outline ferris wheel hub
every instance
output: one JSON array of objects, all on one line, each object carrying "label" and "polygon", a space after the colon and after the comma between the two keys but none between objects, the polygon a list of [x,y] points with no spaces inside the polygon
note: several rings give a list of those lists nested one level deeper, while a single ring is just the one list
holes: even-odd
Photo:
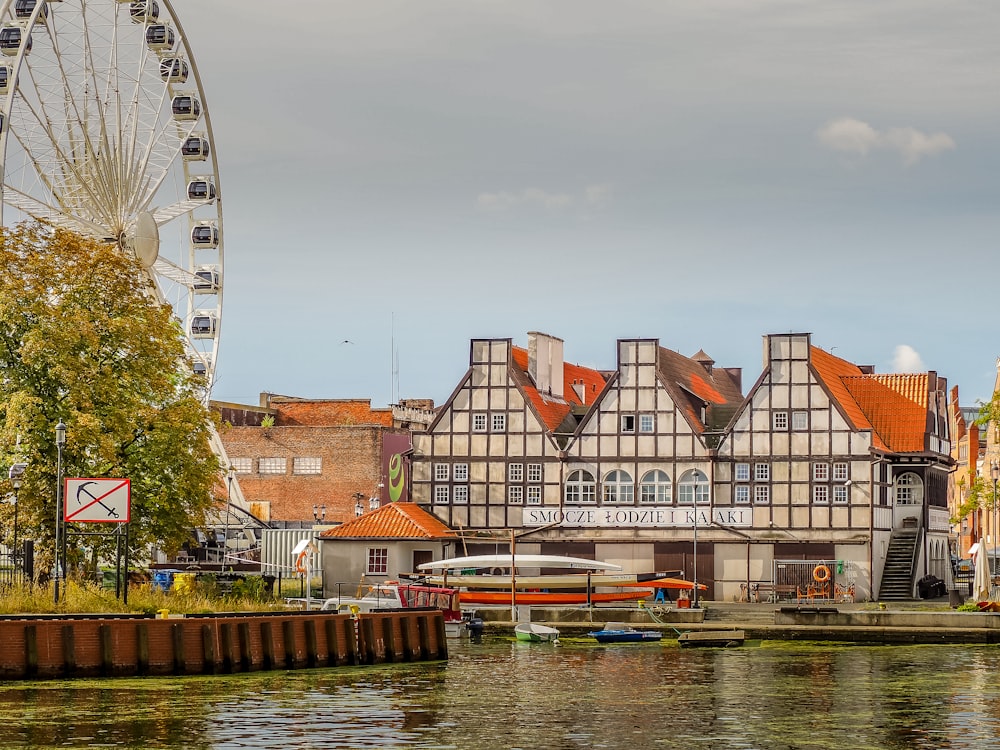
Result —
[{"label": "ferris wheel hub", "polygon": [[160,240],[158,227],[152,214],[148,212],[142,212],[137,215],[131,237],[126,237],[126,243],[131,249],[135,256],[146,269],[152,267],[158,257]]}]

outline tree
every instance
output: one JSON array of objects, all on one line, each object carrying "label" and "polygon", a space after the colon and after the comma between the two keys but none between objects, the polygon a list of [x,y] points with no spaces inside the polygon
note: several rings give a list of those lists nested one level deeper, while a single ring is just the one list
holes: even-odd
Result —
[{"label": "tree", "polygon": [[[55,425],[61,418],[68,427],[63,463],[65,476],[130,478],[132,489],[131,541],[134,551],[153,543],[171,552],[190,539],[191,529],[202,525],[214,502],[212,490],[221,485],[222,469],[209,444],[211,414],[200,398],[201,384],[188,365],[181,330],[169,306],[159,303],[152,283],[137,261],[113,245],[38,224],[24,224],[0,233],[0,467],[24,460],[28,465],[18,497],[20,538],[34,537],[42,548],[41,567],[51,566],[55,511],[56,465]],[[4,536],[10,538],[11,522],[4,520]],[[96,537],[88,537],[88,547],[100,547]],[[81,538],[70,536],[71,550]]]}]

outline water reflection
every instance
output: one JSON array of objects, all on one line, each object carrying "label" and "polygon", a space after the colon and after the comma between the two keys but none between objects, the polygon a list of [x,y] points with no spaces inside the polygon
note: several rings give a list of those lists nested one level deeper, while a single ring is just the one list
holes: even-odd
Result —
[{"label": "water reflection", "polygon": [[794,643],[726,650],[682,650],[670,645],[600,646],[564,638],[562,648],[497,639],[453,648],[450,663],[192,678],[0,684],[0,713],[5,721],[0,747],[375,748],[546,748],[557,750],[583,748],[828,748],[978,748],[995,745],[1000,734],[1000,683],[995,678],[995,648],[946,646],[862,647]]}]

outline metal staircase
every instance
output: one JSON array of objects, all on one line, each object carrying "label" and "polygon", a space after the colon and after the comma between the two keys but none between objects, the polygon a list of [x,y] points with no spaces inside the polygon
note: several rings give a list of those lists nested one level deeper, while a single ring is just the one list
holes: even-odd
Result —
[{"label": "metal staircase", "polygon": [[878,597],[882,601],[913,600],[913,574],[919,529],[901,529],[893,532],[889,544],[884,565]]}]

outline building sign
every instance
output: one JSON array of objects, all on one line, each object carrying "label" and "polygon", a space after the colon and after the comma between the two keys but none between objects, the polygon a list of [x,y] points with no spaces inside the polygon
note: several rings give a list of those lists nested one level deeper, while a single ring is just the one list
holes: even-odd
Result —
[{"label": "building sign", "polygon": [[392,502],[409,502],[409,485],[411,441],[408,433],[392,433],[384,432],[382,440],[381,490],[379,499],[382,505]]},{"label": "building sign", "polygon": [[750,527],[752,523],[752,508],[698,508],[696,521],[694,508],[660,507],[636,507],[622,508],[606,507],[536,507],[523,509],[522,526],[533,527],[556,524],[563,527],[598,528],[692,528],[696,525],[707,528],[712,525],[732,527]]},{"label": "building sign", "polygon": [[65,478],[64,493],[64,521],[69,522],[114,523],[130,521],[130,480],[126,478]]}]

